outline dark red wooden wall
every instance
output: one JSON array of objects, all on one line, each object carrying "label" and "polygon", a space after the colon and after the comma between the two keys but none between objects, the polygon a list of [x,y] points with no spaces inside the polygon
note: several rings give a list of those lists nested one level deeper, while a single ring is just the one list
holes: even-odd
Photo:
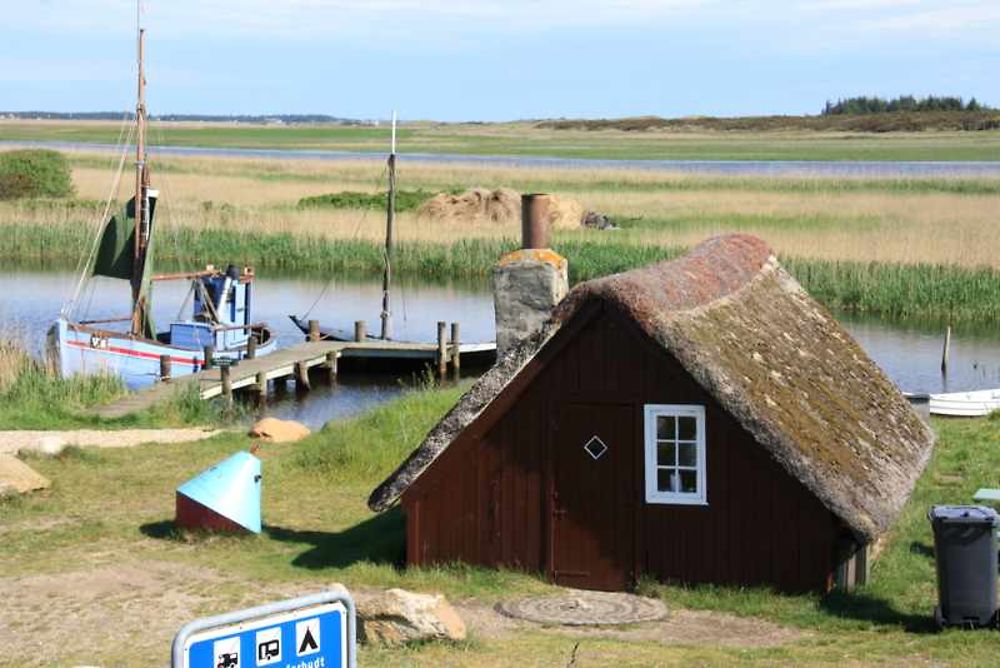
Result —
[{"label": "dark red wooden wall", "polygon": [[[624,589],[642,575],[673,581],[772,586],[787,591],[828,589],[835,562],[834,549],[845,532],[838,520],[800,483],[793,478],[686,373],[677,361],[627,320],[601,307],[582,313],[550,342],[536,376],[512,402],[502,394],[402,496],[407,522],[407,554],[410,564],[464,562],[542,572],[561,584],[602,589]],[[708,506],[653,505],[644,502],[643,409],[649,403],[700,404],[706,407]],[[608,454],[595,463],[581,449],[593,432],[608,441]]]}]

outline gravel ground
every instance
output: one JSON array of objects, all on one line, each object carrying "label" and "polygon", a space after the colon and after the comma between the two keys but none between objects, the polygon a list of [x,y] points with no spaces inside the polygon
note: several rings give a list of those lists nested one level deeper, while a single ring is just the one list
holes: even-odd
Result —
[{"label": "gravel ground", "polygon": [[36,431],[24,430],[0,431],[0,453],[16,453],[23,449],[36,449],[47,443],[55,443],[58,438],[66,445],[107,448],[130,447],[146,443],[176,443],[196,441],[212,437],[222,431],[196,427],[192,428],[101,430]]}]

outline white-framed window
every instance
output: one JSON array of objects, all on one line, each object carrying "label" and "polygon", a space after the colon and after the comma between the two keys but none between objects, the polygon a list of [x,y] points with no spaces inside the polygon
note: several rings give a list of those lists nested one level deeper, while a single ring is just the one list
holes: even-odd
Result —
[{"label": "white-framed window", "polygon": [[647,404],[645,408],[645,497],[647,503],[670,504],[707,505],[706,470],[705,407],[700,405],[673,405]]}]

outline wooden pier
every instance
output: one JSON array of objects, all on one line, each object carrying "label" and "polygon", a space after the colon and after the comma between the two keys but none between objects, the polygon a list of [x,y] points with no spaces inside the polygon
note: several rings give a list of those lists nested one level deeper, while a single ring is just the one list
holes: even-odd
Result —
[{"label": "wooden pier", "polygon": [[411,343],[367,340],[354,342],[311,340],[286,348],[280,349],[266,356],[242,360],[238,363],[227,366],[215,366],[194,374],[173,378],[166,378],[150,387],[127,395],[116,401],[93,409],[92,413],[102,418],[111,419],[148,409],[160,402],[168,400],[178,389],[191,384],[197,384],[200,397],[206,399],[222,396],[231,398],[234,391],[243,389],[257,392],[261,397],[266,396],[269,381],[285,382],[292,379],[298,390],[308,390],[310,385],[310,370],[320,367],[331,381],[337,379],[339,359],[353,358],[407,361],[425,361],[436,368],[443,377],[449,367],[457,377],[462,354],[481,353],[480,346],[460,345],[457,339],[457,327],[452,332],[453,340],[445,341],[442,334],[437,343]]}]

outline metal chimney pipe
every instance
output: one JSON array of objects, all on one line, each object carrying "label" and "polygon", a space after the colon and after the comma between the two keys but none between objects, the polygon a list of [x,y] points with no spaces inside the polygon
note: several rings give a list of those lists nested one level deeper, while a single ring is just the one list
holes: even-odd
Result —
[{"label": "metal chimney pipe", "polygon": [[540,193],[522,194],[522,249],[545,249],[550,247],[549,219],[550,195]]}]

